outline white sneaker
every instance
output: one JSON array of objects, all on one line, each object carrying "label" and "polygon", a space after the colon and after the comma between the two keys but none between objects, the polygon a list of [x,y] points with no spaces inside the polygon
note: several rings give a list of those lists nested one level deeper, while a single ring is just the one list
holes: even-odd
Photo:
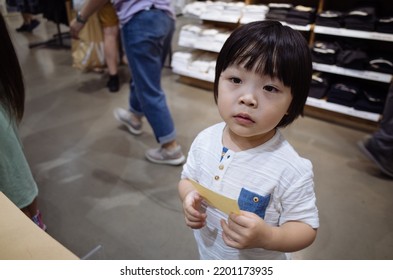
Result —
[{"label": "white sneaker", "polygon": [[169,150],[162,147],[153,149],[150,149],[146,151],[145,155],[148,160],[154,163],[161,164],[176,165],[180,165],[184,163],[185,161],[185,157],[182,152],[180,146],[178,146],[174,149]]},{"label": "white sneaker", "polygon": [[142,123],[133,123],[131,116],[132,113],[122,108],[116,108],[113,113],[116,119],[127,127],[131,134],[135,135],[139,135],[143,132],[142,129]]}]

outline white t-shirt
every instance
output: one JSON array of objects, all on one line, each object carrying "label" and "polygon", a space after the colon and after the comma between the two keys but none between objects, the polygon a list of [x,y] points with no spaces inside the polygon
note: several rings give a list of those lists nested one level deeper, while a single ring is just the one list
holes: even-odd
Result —
[{"label": "white t-shirt", "polygon": [[[182,179],[193,179],[208,188],[238,201],[241,209],[255,213],[264,219],[270,225],[279,226],[288,221],[301,221],[315,228],[319,228],[319,221],[314,188],[312,165],[309,160],[301,158],[278,130],[272,139],[260,146],[247,150],[239,152],[228,150],[223,154],[222,134],[226,123],[220,123],[203,130],[195,139],[191,147],[181,175]],[[222,239],[222,229],[220,223],[221,218],[227,220],[227,215],[219,210],[205,204],[207,216],[206,226],[194,232],[201,259],[286,259],[286,253],[271,251],[258,248],[240,250],[227,246]]]}]

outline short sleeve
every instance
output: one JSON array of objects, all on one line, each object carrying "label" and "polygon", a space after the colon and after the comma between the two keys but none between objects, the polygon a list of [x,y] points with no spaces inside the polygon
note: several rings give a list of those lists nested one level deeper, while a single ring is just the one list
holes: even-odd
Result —
[{"label": "short sleeve", "polygon": [[318,228],[319,226],[318,210],[316,204],[316,198],[314,190],[313,172],[306,172],[298,181],[291,185],[284,191],[279,199],[281,208],[281,212],[279,224],[281,225],[287,222],[292,221],[300,221],[309,225],[313,228]]}]

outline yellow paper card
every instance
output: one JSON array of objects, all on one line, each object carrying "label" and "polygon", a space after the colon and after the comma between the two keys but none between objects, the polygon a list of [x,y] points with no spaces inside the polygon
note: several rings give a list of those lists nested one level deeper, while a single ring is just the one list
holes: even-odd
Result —
[{"label": "yellow paper card", "polygon": [[198,192],[205,200],[208,204],[216,208],[229,215],[231,213],[240,214],[240,210],[237,201],[224,196],[207,188],[192,180],[190,180],[190,181]]}]

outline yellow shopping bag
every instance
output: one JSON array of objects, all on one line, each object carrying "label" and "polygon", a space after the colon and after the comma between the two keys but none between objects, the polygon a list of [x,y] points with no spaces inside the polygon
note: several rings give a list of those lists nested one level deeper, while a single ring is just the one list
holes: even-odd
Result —
[{"label": "yellow shopping bag", "polygon": [[97,14],[93,14],[89,19],[79,34],[79,40],[72,40],[72,47],[73,67],[77,68],[83,71],[88,71],[93,70],[97,68],[101,68],[105,66],[103,35],[102,30]]}]

